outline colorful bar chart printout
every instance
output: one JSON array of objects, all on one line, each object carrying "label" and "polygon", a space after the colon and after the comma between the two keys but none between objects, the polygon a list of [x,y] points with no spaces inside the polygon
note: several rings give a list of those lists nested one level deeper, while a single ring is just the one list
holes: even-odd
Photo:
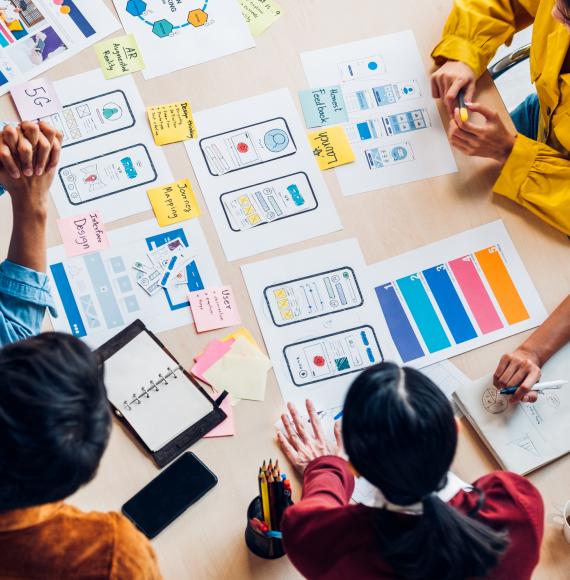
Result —
[{"label": "colorful bar chart printout", "polygon": [[369,270],[386,328],[403,362],[419,368],[533,327],[545,319],[544,307],[501,221],[469,231],[372,266]]}]

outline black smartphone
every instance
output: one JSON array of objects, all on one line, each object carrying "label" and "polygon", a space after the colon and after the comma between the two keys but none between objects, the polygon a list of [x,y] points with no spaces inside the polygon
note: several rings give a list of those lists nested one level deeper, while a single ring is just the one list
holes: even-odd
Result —
[{"label": "black smartphone", "polygon": [[210,471],[197,456],[188,451],[167,468],[122,506],[122,512],[147,538],[154,538],[187,509],[217,484],[218,480],[214,473]]}]

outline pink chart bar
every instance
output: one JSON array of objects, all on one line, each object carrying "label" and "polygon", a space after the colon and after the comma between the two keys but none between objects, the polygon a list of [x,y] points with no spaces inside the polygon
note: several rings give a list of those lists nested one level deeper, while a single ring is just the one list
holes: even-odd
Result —
[{"label": "pink chart bar", "polygon": [[503,328],[503,325],[472,260],[468,255],[449,262],[450,267],[460,287],[482,333],[486,334]]}]

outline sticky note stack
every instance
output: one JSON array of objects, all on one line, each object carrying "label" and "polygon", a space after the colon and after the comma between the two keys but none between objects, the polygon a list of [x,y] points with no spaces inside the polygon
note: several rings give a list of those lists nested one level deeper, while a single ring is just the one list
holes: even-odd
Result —
[{"label": "sticky note stack", "polygon": [[234,402],[238,399],[243,399],[263,401],[265,397],[267,374],[272,365],[270,360],[261,351],[249,333],[246,329],[241,329],[221,340],[214,340],[210,342],[204,352],[195,358],[196,363],[190,371],[194,376],[210,385],[214,389],[219,392],[226,390],[232,395]]}]

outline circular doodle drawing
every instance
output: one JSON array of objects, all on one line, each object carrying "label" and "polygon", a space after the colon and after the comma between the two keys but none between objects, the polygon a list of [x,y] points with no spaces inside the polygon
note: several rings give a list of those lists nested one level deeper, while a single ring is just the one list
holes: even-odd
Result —
[{"label": "circular doodle drawing", "polygon": [[482,402],[484,407],[489,413],[494,414],[499,414],[504,413],[508,406],[508,399],[499,393],[497,389],[493,388],[487,388],[483,394],[482,398]]},{"label": "circular doodle drawing", "polygon": [[264,139],[265,146],[272,152],[276,153],[284,150],[288,146],[289,142],[289,138],[286,132],[280,129],[272,129],[265,134]]}]

